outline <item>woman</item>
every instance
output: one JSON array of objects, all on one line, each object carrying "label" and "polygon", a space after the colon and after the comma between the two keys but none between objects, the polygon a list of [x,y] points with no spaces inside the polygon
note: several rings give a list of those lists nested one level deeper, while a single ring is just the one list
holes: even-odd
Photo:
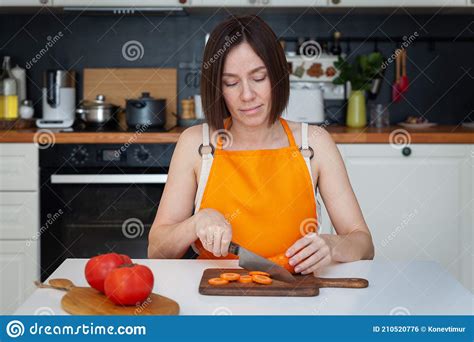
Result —
[{"label": "woman", "polygon": [[[287,104],[289,95],[289,76],[285,56],[276,36],[269,26],[257,16],[229,17],[218,25],[211,34],[205,48],[202,71],[201,90],[203,106],[208,124],[188,128],[180,136],[171,163],[167,183],[149,237],[148,254],[150,258],[181,258],[191,245],[201,258],[236,258],[228,253],[229,243],[233,241],[265,257],[285,254],[297,273],[307,274],[333,262],[344,262],[374,258],[374,249],[370,233],[350,184],[342,159],[330,135],[322,128],[284,120],[280,117]],[[317,185],[337,234],[313,234],[311,229],[317,222],[315,191]]]}]

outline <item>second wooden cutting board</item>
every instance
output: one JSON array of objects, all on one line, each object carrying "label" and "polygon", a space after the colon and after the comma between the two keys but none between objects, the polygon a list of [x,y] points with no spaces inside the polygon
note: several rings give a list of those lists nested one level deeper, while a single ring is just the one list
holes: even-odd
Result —
[{"label": "second wooden cutting board", "polygon": [[312,275],[296,275],[297,282],[292,283],[286,283],[273,279],[272,285],[262,285],[254,283],[243,284],[238,282],[231,282],[225,285],[215,286],[208,283],[208,279],[218,277],[222,273],[229,272],[243,274],[248,274],[248,270],[242,269],[227,269],[213,268],[211,269],[206,269],[203,273],[199,287],[199,293],[205,295],[238,296],[293,296],[300,297],[317,296],[319,293],[319,288],[324,287],[357,288],[363,288],[368,287],[368,280],[360,278],[317,278]]}]

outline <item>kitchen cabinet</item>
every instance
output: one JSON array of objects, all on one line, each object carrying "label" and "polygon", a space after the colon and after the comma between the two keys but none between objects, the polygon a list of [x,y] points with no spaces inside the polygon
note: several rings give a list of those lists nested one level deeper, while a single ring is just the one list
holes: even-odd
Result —
[{"label": "kitchen cabinet", "polygon": [[192,6],[207,7],[267,7],[265,6],[274,7],[312,7],[316,6],[319,7],[327,5],[327,0],[296,0],[292,1],[284,0],[225,0],[221,1],[215,0],[193,0]]},{"label": "kitchen cabinet", "polygon": [[470,251],[472,247],[473,215],[473,195],[474,153],[473,145],[426,144],[412,145],[403,151],[388,144],[366,144],[362,145],[350,144],[344,145],[338,145],[344,159],[351,183],[374,239],[375,251],[375,258],[390,261],[433,260],[437,261],[469,289],[473,290],[472,271],[472,256]]},{"label": "kitchen cabinet", "polygon": [[0,0],[0,6],[24,7],[30,7],[49,6],[53,6],[53,0]]},{"label": "kitchen cabinet", "polygon": [[128,8],[133,7],[137,8],[142,7],[180,7],[185,6],[190,4],[192,0],[162,0],[158,1],[154,0],[141,0],[132,2],[128,0],[55,0],[53,4],[57,7],[80,6],[84,6],[88,8],[101,7],[117,7]]},{"label": "kitchen cabinet", "polygon": [[39,179],[38,148],[33,144],[8,143],[0,145],[0,268],[1,272],[0,289],[0,314],[8,314],[14,311],[34,289],[33,281],[39,279],[40,264],[39,253],[39,233],[40,229],[39,218]]},{"label": "kitchen cabinet", "polygon": [[466,6],[466,0],[410,0],[412,1],[406,0],[397,1],[385,0],[379,0],[375,1],[371,0],[329,0],[329,6],[334,7],[399,7],[453,7]]},{"label": "kitchen cabinet", "polygon": [[23,240],[11,241],[0,240],[0,267],[1,271],[0,292],[0,314],[4,315],[13,313],[35,289],[34,281],[39,279],[39,241],[27,241]]}]

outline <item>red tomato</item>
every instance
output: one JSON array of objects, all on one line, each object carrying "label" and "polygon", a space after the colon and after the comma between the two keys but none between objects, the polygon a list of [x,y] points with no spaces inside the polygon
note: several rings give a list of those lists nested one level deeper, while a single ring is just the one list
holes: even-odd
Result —
[{"label": "red tomato", "polygon": [[125,263],[124,258],[120,255],[116,253],[109,253],[96,256],[90,259],[87,263],[85,269],[85,276],[87,281],[90,285],[92,287],[103,293],[104,293],[104,282],[106,277],[110,271],[119,266]]},{"label": "red tomato", "polygon": [[124,254],[119,254],[122,259],[124,262],[124,264],[131,264],[133,263],[131,259],[128,255]]},{"label": "red tomato", "polygon": [[105,293],[107,297],[115,303],[121,305],[136,305],[142,303],[152,292],[154,281],[154,277],[152,271],[147,266],[141,265],[133,264],[131,265],[123,265],[112,270],[108,275],[105,281]]}]

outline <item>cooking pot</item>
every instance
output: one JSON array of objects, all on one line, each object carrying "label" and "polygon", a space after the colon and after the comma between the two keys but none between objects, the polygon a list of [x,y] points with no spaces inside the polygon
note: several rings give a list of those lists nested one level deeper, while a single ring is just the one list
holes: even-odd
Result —
[{"label": "cooking pot", "polygon": [[116,124],[115,116],[122,109],[118,106],[105,102],[105,95],[97,95],[95,100],[90,101],[86,100],[81,101],[76,110],[77,116],[81,119],[87,124],[96,126],[97,125],[101,126],[107,124]]},{"label": "cooking pot", "polygon": [[141,126],[154,127],[163,127],[166,123],[166,99],[156,99],[151,97],[149,92],[143,92],[141,97],[138,99],[126,99],[126,122],[129,127]]}]

